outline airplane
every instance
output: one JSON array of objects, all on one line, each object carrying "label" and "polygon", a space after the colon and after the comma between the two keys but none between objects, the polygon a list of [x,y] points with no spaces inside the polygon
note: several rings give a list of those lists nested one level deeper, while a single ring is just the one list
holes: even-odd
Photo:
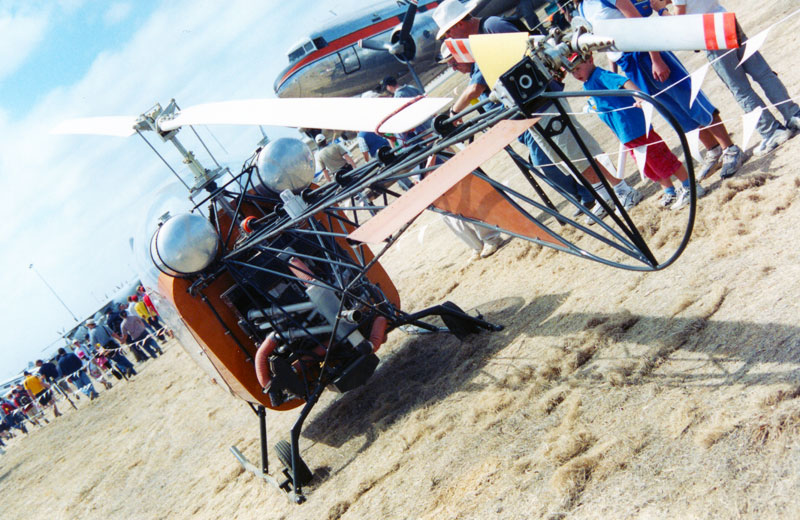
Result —
[{"label": "airplane", "polygon": [[[547,101],[561,113],[565,128],[582,143],[561,100],[573,97],[631,95],[651,103],[678,136],[690,182],[695,183],[688,142],[679,124],[657,98],[633,91],[565,92],[548,90],[551,79],[572,67],[571,55],[602,51],[704,49],[710,40],[703,31],[725,25],[695,17],[615,20],[597,29],[578,24],[572,32],[553,31],[544,38],[526,34],[480,35],[447,44],[462,49],[462,59],[474,58],[481,70],[498,76],[492,100],[501,104],[490,109],[486,101],[454,115],[438,114],[451,101],[447,98],[396,99],[380,98],[267,99],[212,103],[178,110],[174,102],[162,108],[159,104],[138,117],[94,118],[65,121],[53,133],[154,134],[173,144],[196,175],[188,195],[178,185],[158,194],[145,222],[148,232],[135,240],[141,279],[162,315],[189,354],[223,387],[248,403],[259,419],[261,464],[253,464],[234,446],[230,450],[245,469],[284,492],[294,504],[305,501],[303,489],[315,476],[300,454],[300,435],[306,419],[326,388],[343,393],[366,384],[379,364],[377,353],[391,331],[410,325],[429,332],[449,332],[460,338],[482,331],[501,331],[502,326],[471,315],[450,301],[414,312],[403,311],[398,291],[379,259],[426,209],[609,266],[636,271],[656,271],[672,265],[688,245],[696,210],[695,189],[690,189],[691,197],[683,238],[672,252],[659,260],[605,180],[600,178],[613,200],[596,199],[608,212],[610,223],[596,217],[507,146],[529,128],[550,140],[554,129],[538,126],[536,112]],[[378,158],[354,170],[336,172],[332,183],[314,186],[311,151],[297,138],[277,138],[245,161],[239,173],[204,168],[176,137],[182,127],[200,124],[252,124],[399,132],[413,128],[435,115],[433,126],[396,149],[383,148]],[[274,447],[284,468],[277,479],[269,471],[265,410],[301,410],[287,440],[280,440]],[[487,159],[504,148],[520,172],[522,183],[506,185],[480,168]],[[414,175],[425,177],[405,194],[393,190],[393,182]],[[569,158],[560,157],[586,189],[598,195]],[[571,217],[575,207],[598,225],[592,230]],[[367,188],[379,196],[369,204],[357,204],[358,196]],[[454,156],[450,149],[470,143]],[[597,168],[595,157],[583,157]]]},{"label": "airplane", "polygon": [[[417,86],[426,84],[447,68],[434,60],[440,44],[435,38],[438,28],[431,15],[441,0],[422,0],[415,2],[404,0],[382,0],[315,30],[287,51],[288,65],[279,73],[273,85],[277,96],[285,98],[310,97],[344,97],[358,95],[376,88],[385,76],[400,77],[419,74]],[[510,12],[523,3],[528,13],[544,4],[548,0],[479,0],[474,11],[475,15],[481,17]]]}]

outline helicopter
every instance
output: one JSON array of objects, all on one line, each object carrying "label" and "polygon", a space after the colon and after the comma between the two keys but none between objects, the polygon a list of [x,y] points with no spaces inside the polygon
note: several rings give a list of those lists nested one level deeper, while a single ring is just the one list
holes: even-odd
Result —
[{"label": "helicopter", "polygon": [[[695,179],[687,139],[679,124],[657,99],[639,92],[624,92],[651,104],[678,136],[692,188],[684,236],[670,256],[658,258],[604,178],[600,177],[612,200],[597,199],[609,215],[610,223],[596,217],[508,145],[525,131],[536,131],[552,145],[556,134],[569,131],[582,146],[586,159],[595,169],[598,165],[581,140],[563,99],[624,94],[620,91],[574,92],[549,90],[550,81],[572,67],[570,56],[608,50],[663,50],[703,49],[710,41],[703,32],[708,26],[701,18],[681,17],[683,37],[654,40],[652,34],[675,35],[669,19],[618,20],[598,28],[579,24],[569,33],[554,29],[547,35],[482,35],[446,44],[464,50],[461,59],[473,59],[494,85],[492,97],[456,114],[440,113],[450,98],[378,99],[266,99],[206,104],[180,109],[174,100],[164,107],[157,105],[137,117],[88,118],[63,122],[54,133],[155,136],[174,146],[195,176],[179,203],[174,191],[159,195],[145,222],[146,232],[136,254],[150,264],[141,279],[156,298],[157,307],[194,359],[219,383],[248,403],[260,421],[261,465],[252,464],[235,446],[230,449],[245,469],[285,492],[294,504],[306,500],[303,489],[315,476],[300,454],[300,437],[304,422],[326,389],[343,393],[367,384],[379,362],[378,353],[388,333],[408,325],[427,332],[448,332],[460,338],[503,328],[448,301],[414,312],[403,311],[398,291],[379,261],[425,209],[608,266],[637,271],[656,271],[672,265],[688,245],[696,212]],[[330,184],[313,184],[313,155],[299,139],[281,138],[257,149],[238,171],[203,167],[176,137],[183,127],[201,124],[251,124],[399,133],[412,129],[433,118],[431,126],[395,149],[383,148],[376,159],[352,170],[335,172]],[[299,414],[286,439],[274,445],[283,469],[276,478],[270,474],[265,412],[300,409]],[[524,188],[504,184],[482,169],[484,161],[504,150],[521,174]],[[583,187],[598,195],[571,159],[552,146]],[[553,106],[560,116],[545,128],[537,124],[542,106]],[[397,180],[423,177],[409,192],[395,189]],[[593,230],[570,215],[575,208],[598,226]]]}]

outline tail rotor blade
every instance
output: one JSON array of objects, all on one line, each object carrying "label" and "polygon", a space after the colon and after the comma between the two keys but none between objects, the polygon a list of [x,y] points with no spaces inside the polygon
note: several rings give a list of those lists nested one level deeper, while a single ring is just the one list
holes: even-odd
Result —
[{"label": "tail rotor blade", "polygon": [[639,18],[629,18],[609,20],[599,20],[592,24],[592,33],[597,36],[613,38],[614,42],[613,50],[626,52],[705,50],[720,50],[736,48],[740,45],[737,36],[735,14],[727,12],[692,15]]}]

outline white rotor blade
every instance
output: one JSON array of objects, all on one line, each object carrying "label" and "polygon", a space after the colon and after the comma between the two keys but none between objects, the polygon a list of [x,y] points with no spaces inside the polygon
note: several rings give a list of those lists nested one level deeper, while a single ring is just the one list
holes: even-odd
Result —
[{"label": "white rotor blade", "polygon": [[624,52],[703,50],[716,50],[729,49],[738,47],[736,32],[736,20],[734,12],[675,16],[653,16],[646,18],[628,18],[608,20],[598,20],[592,24],[592,33],[596,36],[613,38],[614,42],[613,50]]},{"label": "white rotor blade", "polygon": [[159,120],[161,131],[168,131],[187,125],[211,125],[215,124],[230,125],[262,125],[375,132],[378,127],[381,132],[398,133],[415,128],[435,114],[450,102],[451,98],[423,98],[415,102],[409,98],[279,98],[232,101],[197,105],[183,109],[171,120]]},{"label": "white rotor blade", "polygon": [[127,137],[135,133],[134,127],[138,118],[135,116],[109,116],[107,117],[96,117],[72,119],[63,121],[50,131],[51,134],[74,134],[97,135],[103,135],[123,137]]}]

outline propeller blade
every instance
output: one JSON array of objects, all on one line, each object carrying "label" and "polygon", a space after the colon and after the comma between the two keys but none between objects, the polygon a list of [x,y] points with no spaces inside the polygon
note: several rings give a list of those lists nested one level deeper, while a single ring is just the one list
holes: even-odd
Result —
[{"label": "propeller blade", "polygon": [[417,10],[417,1],[410,1],[408,10],[406,12],[401,29],[401,34],[410,36],[410,32],[413,26],[414,21]]},{"label": "propeller blade", "polygon": [[592,25],[592,33],[597,36],[614,38],[614,45],[611,50],[626,52],[705,50],[719,50],[737,48],[739,44],[736,31],[736,18],[733,12],[675,16],[653,16],[646,18],[627,18],[611,20],[599,20]]},{"label": "propeller blade", "polygon": [[410,99],[398,98],[279,98],[232,101],[197,105],[183,109],[172,119],[160,119],[158,123],[161,131],[169,131],[188,125],[261,125],[374,132],[380,124],[380,132],[395,133],[407,131],[416,127],[437,113],[450,102],[452,98],[423,98],[409,104]]},{"label": "propeller blade", "polygon": [[51,134],[70,134],[93,135],[102,135],[122,137],[127,137],[135,133],[134,126],[137,122],[138,116],[109,116],[103,117],[78,118],[63,121],[50,131]]},{"label": "propeller blade", "polygon": [[390,51],[391,47],[391,44],[387,42],[382,42],[375,40],[362,40],[364,39],[358,41],[359,47],[366,49],[381,51]]}]

